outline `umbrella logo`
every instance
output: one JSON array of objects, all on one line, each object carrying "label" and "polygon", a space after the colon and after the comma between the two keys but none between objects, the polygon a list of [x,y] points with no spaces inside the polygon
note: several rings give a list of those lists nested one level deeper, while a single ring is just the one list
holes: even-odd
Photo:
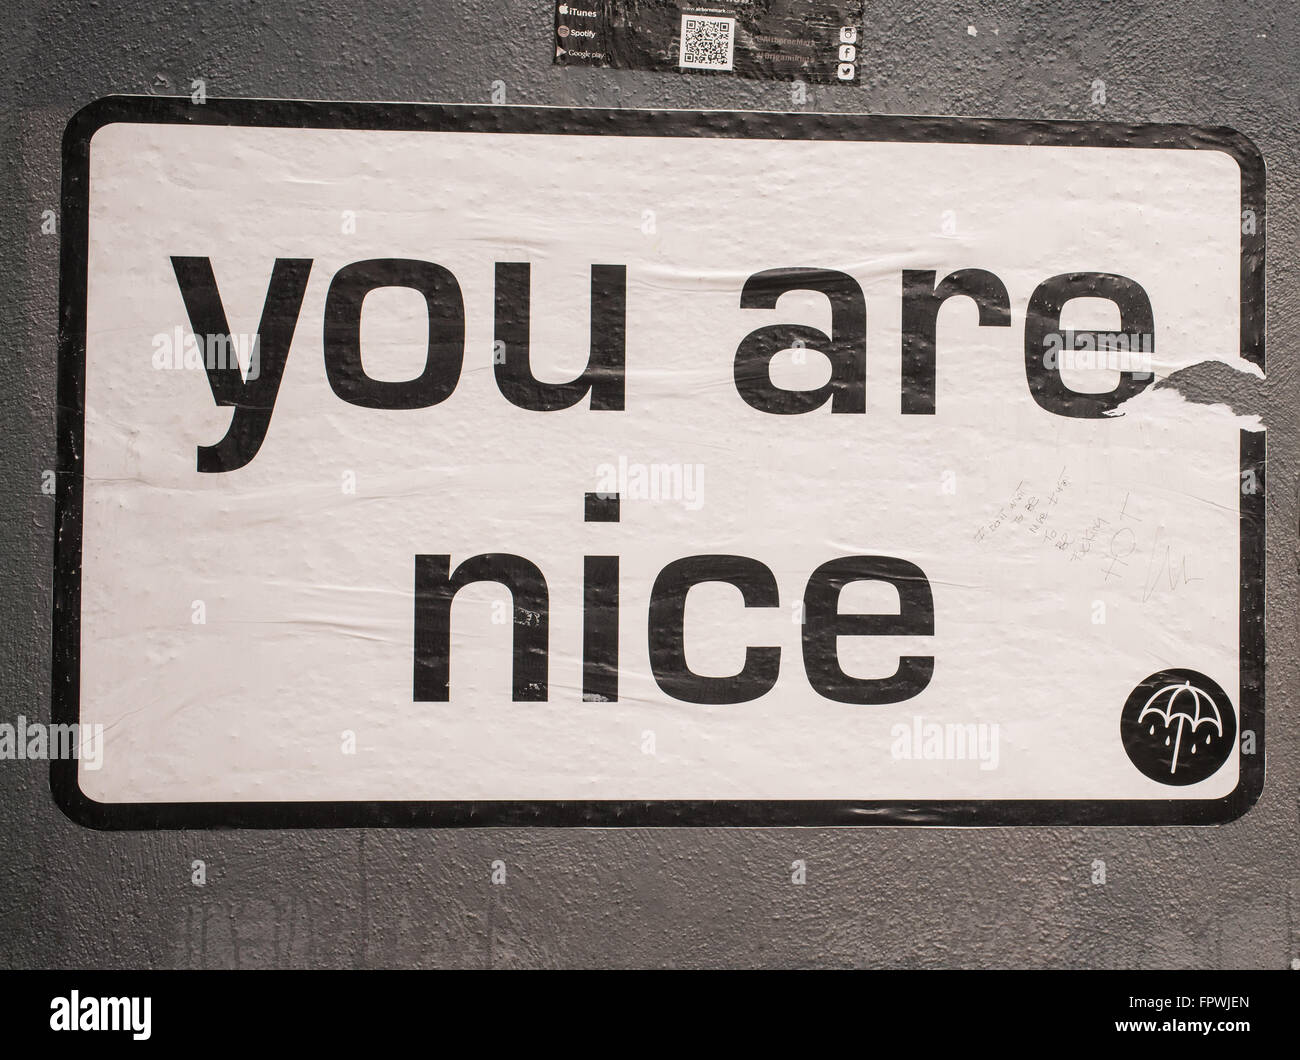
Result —
[{"label": "umbrella logo", "polygon": [[1130,760],[1146,776],[1161,783],[1180,786],[1196,783],[1214,774],[1229,757],[1236,743],[1236,718],[1230,701],[1221,687],[1206,675],[1188,669],[1168,669],[1152,675],[1132,690],[1121,715],[1121,737]]}]

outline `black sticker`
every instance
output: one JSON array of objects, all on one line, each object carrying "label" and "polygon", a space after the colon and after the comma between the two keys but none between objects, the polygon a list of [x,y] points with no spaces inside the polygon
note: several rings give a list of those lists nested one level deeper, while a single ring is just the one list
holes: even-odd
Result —
[{"label": "black sticker", "polygon": [[851,84],[858,80],[862,17],[862,0],[832,0],[828,3],[813,3],[808,0],[708,0],[700,5],[676,0],[558,0],[555,19],[555,64],[566,66],[591,66],[661,71],[722,73],[761,79]]},{"label": "black sticker", "polygon": [[1130,693],[1121,716],[1121,736],[1127,754],[1136,767],[1149,778],[1164,784],[1182,786],[1197,783],[1213,775],[1229,757],[1236,743],[1236,723],[1232,704],[1224,690],[1208,676],[1189,669],[1166,669],[1150,676]]}]

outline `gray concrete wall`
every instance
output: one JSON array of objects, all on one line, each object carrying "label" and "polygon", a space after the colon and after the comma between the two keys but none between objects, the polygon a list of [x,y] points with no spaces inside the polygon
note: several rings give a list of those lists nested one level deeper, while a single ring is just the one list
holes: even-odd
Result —
[{"label": "gray concrete wall", "polygon": [[[45,763],[0,762],[0,966],[793,966],[1285,967],[1300,959],[1300,845],[1297,841],[1296,467],[1297,189],[1300,179],[1300,21],[1291,0],[1149,0],[951,3],[868,0],[862,85],[811,89],[810,108],[842,111],[1188,122],[1236,127],[1254,140],[1268,161],[1268,380],[1264,388],[1222,395],[1243,407],[1260,403],[1269,428],[1267,782],[1258,806],[1229,826],[1177,829],[537,830],[95,833],[69,822],[51,802]],[[512,104],[790,109],[787,84],[551,67],[552,18],[547,0],[381,2],[78,2],[8,3],[0,36],[4,196],[0,209],[0,411],[3,420],[0,507],[0,717],[48,717],[53,500],[40,492],[41,471],[55,466],[54,428],[58,239],[39,234],[41,210],[58,207],[59,140],[65,122],[84,102],[111,93],[182,93],[199,76],[214,96],[487,102],[498,79]],[[192,859],[207,861],[208,885],[190,885]],[[508,885],[490,885],[492,860],[507,862]],[[790,862],[807,862],[807,885],[791,885]],[[1093,859],[1106,860],[1107,884],[1091,884]],[[1106,81],[1106,106],[1091,104],[1091,83]]]}]

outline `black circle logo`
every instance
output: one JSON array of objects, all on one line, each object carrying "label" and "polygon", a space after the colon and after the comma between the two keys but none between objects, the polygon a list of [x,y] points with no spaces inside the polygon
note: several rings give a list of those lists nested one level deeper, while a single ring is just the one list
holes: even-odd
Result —
[{"label": "black circle logo", "polygon": [[1206,675],[1189,669],[1171,668],[1151,675],[1131,692],[1121,714],[1121,736],[1125,750],[1133,763],[1146,777],[1164,784],[1182,786],[1196,783],[1213,775],[1228,758],[1236,744],[1236,722],[1232,704],[1223,689]]}]

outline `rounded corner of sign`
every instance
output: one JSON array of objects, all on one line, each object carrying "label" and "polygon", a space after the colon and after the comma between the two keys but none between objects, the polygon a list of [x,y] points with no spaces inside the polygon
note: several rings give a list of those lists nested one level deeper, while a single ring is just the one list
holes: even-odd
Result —
[{"label": "rounded corner of sign", "polygon": [[93,799],[81,789],[77,760],[56,760],[51,763],[51,791],[55,804],[69,820],[78,825],[95,830],[112,830],[119,827],[112,816],[110,805]]},{"label": "rounded corner of sign", "polygon": [[1245,817],[1254,807],[1262,795],[1264,784],[1263,771],[1242,771],[1237,785],[1231,793],[1223,798],[1206,804],[1208,812],[1204,816],[1190,823],[1221,825],[1233,823]]},{"label": "rounded corner of sign", "polygon": [[96,132],[113,121],[112,107],[117,97],[109,96],[97,98],[83,105],[72,115],[66,124],[63,137],[65,149],[80,144],[88,144]]},{"label": "rounded corner of sign", "polygon": [[122,122],[124,105],[132,98],[120,95],[111,95],[95,99],[84,105],[73,114],[65,127],[63,138],[63,147],[65,156],[78,151],[87,152],[95,136],[106,127]]},{"label": "rounded corner of sign", "polygon": [[1236,162],[1245,183],[1254,180],[1262,181],[1265,171],[1265,161],[1262,151],[1249,136],[1231,127],[1223,126],[1201,130],[1201,136],[1207,147],[1226,155]]}]

